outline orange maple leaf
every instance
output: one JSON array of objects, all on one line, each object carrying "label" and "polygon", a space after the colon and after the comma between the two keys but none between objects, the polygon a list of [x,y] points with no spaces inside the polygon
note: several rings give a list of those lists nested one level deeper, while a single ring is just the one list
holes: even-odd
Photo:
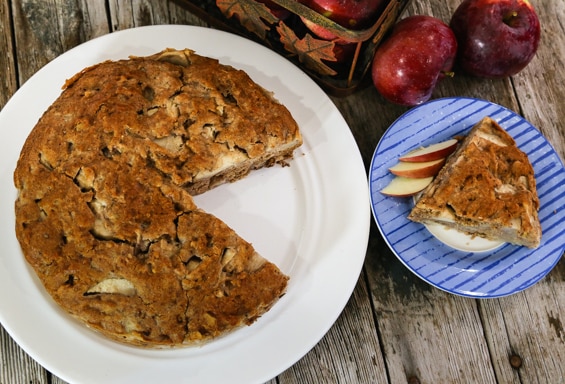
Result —
[{"label": "orange maple leaf", "polygon": [[335,43],[331,41],[317,39],[307,33],[302,39],[298,38],[292,29],[281,22],[276,28],[280,36],[280,40],[287,51],[297,56],[299,61],[312,70],[322,75],[334,76],[338,73],[321,60],[335,62],[336,58],[334,52]]},{"label": "orange maple leaf", "polygon": [[266,32],[270,29],[270,25],[276,23],[280,20],[271,13],[267,6],[254,0],[216,0],[216,4],[223,14],[228,18],[236,16],[242,26],[243,26],[249,31],[264,39],[266,38]]}]

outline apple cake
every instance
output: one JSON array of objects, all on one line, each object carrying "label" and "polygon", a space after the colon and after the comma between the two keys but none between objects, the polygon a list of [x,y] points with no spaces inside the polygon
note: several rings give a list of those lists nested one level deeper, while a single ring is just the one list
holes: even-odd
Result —
[{"label": "apple cake", "polygon": [[302,141],[298,126],[288,110],[244,72],[188,50],[169,50],[150,56],[103,62],[85,69],[67,81],[60,96],[41,117],[24,144],[14,174],[18,195],[16,202],[16,234],[25,257],[54,301],[79,321],[115,340],[144,347],[182,346],[212,339],[243,325],[250,324],[267,311],[285,292],[289,277],[274,264],[257,253],[253,246],[218,218],[198,208],[191,197],[223,183],[241,179],[251,170],[276,164],[286,164]]},{"label": "apple cake", "polygon": [[485,117],[473,127],[457,149],[449,158],[434,180],[419,196],[408,217],[412,221],[424,223],[438,223],[471,235],[536,248],[540,244],[542,232],[538,216],[539,202],[533,168],[526,154],[519,149],[511,136],[490,117]]}]

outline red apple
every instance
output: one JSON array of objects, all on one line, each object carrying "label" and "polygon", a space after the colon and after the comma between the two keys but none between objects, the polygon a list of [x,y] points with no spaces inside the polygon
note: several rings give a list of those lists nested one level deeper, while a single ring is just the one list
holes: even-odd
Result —
[{"label": "red apple", "polygon": [[399,105],[412,106],[417,105],[429,100],[438,81],[451,71],[457,51],[457,42],[455,36],[449,26],[439,19],[429,16],[417,15],[408,17],[398,22],[393,29],[390,35],[376,51],[372,65],[372,79],[375,86],[384,98]]},{"label": "red apple", "polygon": [[320,38],[324,40],[333,41],[340,41],[339,37],[333,32],[319,25],[303,16],[300,16],[300,18],[306,27],[315,35]]},{"label": "red apple", "polygon": [[336,42],[334,49],[334,54],[336,59],[336,63],[342,63],[346,62],[351,61],[354,55],[356,49],[357,43],[346,43]]},{"label": "red apple", "polygon": [[[354,30],[360,30],[368,27],[375,23],[382,10],[387,2],[387,0],[298,0],[313,10],[347,29]],[[332,41],[335,43],[334,52],[337,64],[349,61],[353,56],[356,46],[356,42],[349,41],[338,36],[333,32],[309,19],[303,16],[299,16],[303,23],[314,35],[324,40]]]},{"label": "red apple", "polygon": [[407,197],[412,196],[421,191],[429,185],[432,181],[433,177],[421,178],[417,178],[397,177],[399,176],[393,178],[389,184],[381,190],[381,193],[388,196],[401,197]]},{"label": "red apple", "polygon": [[464,0],[456,10],[452,17],[450,24],[458,41],[459,47],[457,63],[465,72],[479,77],[494,78],[500,78],[514,75],[523,69],[536,54],[540,38],[540,25],[538,17],[531,3],[527,0]]},{"label": "red apple", "polygon": [[458,141],[457,139],[450,139],[445,141],[433,144],[429,146],[416,149],[405,154],[400,157],[399,160],[405,162],[427,162],[440,159],[445,158],[455,151],[457,147]]},{"label": "red apple", "polygon": [[257,0],[257,1],[266,5],[274,16],[281,20],[284,20],[290,16],[291,12],[285,8],[275,3],[270,0]]},{"label": "red apple", "polygon": [[[387,0],[300,0],[300,2],[317,12],[347,29],[358,30],[366,28],[376,21],[379,13],[385,4]],[[333,40],[336,36],[318,25],[310,23],[304,24],[320,37],[327,36],[326,40]]]},{"label": "red apple", "polygon": [[437,160],[428,161],[424,162],[411,162],[401,161],[393,166],[389,170],[393,175],[411,178],[424,178],[437,175],[439,171],[445,163],[445,158],[441,158]]}]

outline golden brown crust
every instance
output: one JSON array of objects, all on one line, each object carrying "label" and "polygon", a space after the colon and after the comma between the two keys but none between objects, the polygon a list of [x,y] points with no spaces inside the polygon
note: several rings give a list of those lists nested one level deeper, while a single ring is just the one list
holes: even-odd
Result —
[{"label": "golden brown crust", "polygon": [[54,300],[73,316],[109,337],[131,344],[151,347],[184,345],[213,338],[244,324],[249,324],[268,310],[285,291],[288,278],[273,264],[258,255],[251,245],[220,220],[196,207],[191,196],[223,182],[236,180],[252,169],[284,161],[301,142],[300,132],[289,112],[244,73],[188,51],[167,51],[150,57],[102,63],[84,70],[68,81],[62,94],[45,113],[29,136],[22,150],[13,178],[19,193],[16,203],[16,233],[25,256]]},{"label": "golden brown crust", "polygon": [[423,192],[409,216],[411,220],[421,222],[435,221],[472,234],[492,239],[501,239],[515,244],[538,247],[541,237],[541,228],[537,213],[539,206],[533,169],[526,154],[519,150],[511,136],[490,118],[486,117],[474,126],[455,153],[451,156],[431,185]]}]

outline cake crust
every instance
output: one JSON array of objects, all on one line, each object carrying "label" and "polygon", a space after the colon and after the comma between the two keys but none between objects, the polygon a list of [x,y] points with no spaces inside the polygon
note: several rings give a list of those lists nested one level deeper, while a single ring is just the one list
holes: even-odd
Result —
[{"label": "cake crust", "polygon": [[533,248],[539,246],[541,239],[541,228],[538,216],[539,205],[533,168],[526,154],[519,149],[511,136],[490,117],[485,117],[472,128],[431,184],[423,191],[409,215],[410,220],[423,223],[434,222],[477,236],[504,241]]},{"label": "cake crust", "polygon": [[87,68],[68,80],[61,95],[42,116],[24,144],[14,175],[14,181],[19,193],[16,202],[16,233],[24,255],[53,299],[67,312],[88,326],[115,340],[144,347],[177,347],[209,340],[251,323],[268,310],[285,293],[288,277],[278,267],[257,253],[253,246],[218,218],[199,209],[193,202],[192,195],[204,192],[222,183],[241,179],[251,170],[279,163],[284,165],[302,141],[298,126],[288,111],[244,72],[186,50],[166,50],[155,55],[106,62]]}]

